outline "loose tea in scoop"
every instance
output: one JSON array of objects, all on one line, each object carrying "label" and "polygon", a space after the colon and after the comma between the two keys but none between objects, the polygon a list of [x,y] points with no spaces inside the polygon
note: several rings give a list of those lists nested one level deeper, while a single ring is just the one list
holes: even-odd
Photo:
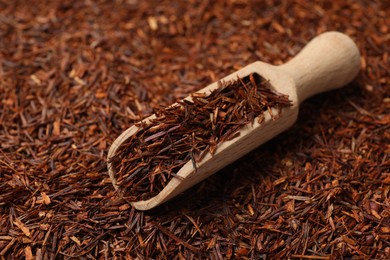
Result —
[{"label": "loose tea in scoop", "polygon": [[208,152],[214,154],[219,143],[229,140],[239,136],[239,130],[247,124],[251,124],[257,119],[260,124],[264,117],[264,113],[270,113],[272,118],[276,119],[284,107],[290,106],[291,102],[287,95],[275,92],[267,81],[258,74],[254,73],[248,76],[227,82],[219,82],[219,87],[210,93],[198,93],[192,94],[190,99],[183,100],[172,106],[160,109],[155,113],[156,117],[148,123],[138,123],[139,131],[126,140],[118,149],[116,155],[111,159],[116,171],[116,182],[119,191],[127,201],[146,200],[158,194],[173,177],[181,178],[175,174],[191,159],[196,174],[196,166]]}]

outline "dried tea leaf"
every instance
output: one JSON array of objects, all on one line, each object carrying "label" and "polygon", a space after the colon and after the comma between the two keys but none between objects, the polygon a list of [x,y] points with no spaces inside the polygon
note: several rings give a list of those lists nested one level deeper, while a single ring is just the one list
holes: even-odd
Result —
[{"label": "dried tea leaf", "polygon": [[29,228],[24,225],[24,223],[22,223],[17,217],[13,223],[28,237],[32,236],[31,235]]}]

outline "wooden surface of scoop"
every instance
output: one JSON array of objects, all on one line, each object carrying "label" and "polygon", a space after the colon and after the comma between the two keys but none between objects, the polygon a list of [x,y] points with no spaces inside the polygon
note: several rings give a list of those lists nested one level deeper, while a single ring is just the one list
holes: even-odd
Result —
[{"label": "wooden surface of scoop", "polygon": [[[358,48],[352,40],[344,34],[337,32],[326,32],[316,37],[294,58],[285,64],[279,66],[275,66],[260,62],[255,62],[229,75],[221,80],[228,81],[247,76],[252,73],[257,73],[270,82],[273,89],[280,93],[288,95],[293,105],[283,109],[277,120],[273,120],[268,113],[264,113],[265,119],[260,125],[256,119],[253,125],[248,125],[242,128],[239,136],[231,140],[219,144],[214,155],[208,153],[197,165],[197,171],[194,172],[192,161],[187,162],[176,174],[182,178],[172,178],[161,192],[148,200],[132,202],[132,206],[140,210],[147,210],[155,207],[174,197],[228,165],[290,127],[297,120],[299,104],[313,95],[341,87],[352,81],[360,71],[360,56]],[[115,170],[110,160],[115,154],[120,145],[139,130],[137,126],[132,126],[120,135],[111,146],[108,155],[108,169],[113,185],[117,189],[115,174]],[[218,87],[218,83],[216,82],[197,92],[199,93],[209,93]],[[142,121],[146,123],[155,116],[153,115]]]}]

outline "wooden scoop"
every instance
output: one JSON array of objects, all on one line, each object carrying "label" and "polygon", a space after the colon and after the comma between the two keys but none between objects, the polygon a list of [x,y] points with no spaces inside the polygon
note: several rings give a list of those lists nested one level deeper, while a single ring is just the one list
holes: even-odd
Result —
[{"label": "wooden scoop", "polygon": [[[249,124],[240,130],[240,135],[233,139],[219,144],[214,155],[208,154],[197,164],[197,169],[195,173],[191,159],[176,174],[182,178],[172,178],[161,192],[148,200],[132,202],[132,206],[140,210],[147,210],[157,206],[167,201],[208,177],[290,127],[297,120],[299,103],[316,94],[341,87],[353,80],[360,70],[360,56],[358,48],[352,40],[344,34],[337,32],[326,32],[313,39],[295,58],[280,66],[274,66],[258,61],[251,64],[221,79],[226,82],[247,76],[252,73],[257,73],[270,82],[274,90],[283,94],[287,94],[294,105],[283,109],[278,119],[273,120],[268,113],[264,113],[265,119],[260,125],[256,119],[253,125]],[[138,130],[138,126],[132,126],[124,132],[114,141],[108,153],[108,167],[109,175],[115,188],[117,189],[114,166],[110,163],[112,158],[121,144]],[[197,92],[199,93],[208,93],[219,86],[216,82]],[[152,115],[144,120],[146,123],[156,115]]]}]

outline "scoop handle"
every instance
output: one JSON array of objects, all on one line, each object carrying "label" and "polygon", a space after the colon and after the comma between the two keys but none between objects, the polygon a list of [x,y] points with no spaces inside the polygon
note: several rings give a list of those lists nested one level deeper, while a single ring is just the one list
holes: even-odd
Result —
[{"label": "scoop handle", "polygon": [[339,32],[326,32],[316,37],[306,45],[298,55],[288,62],[278,67],[278,68],[291,76],[295,82],[299,104],[313,95],[341,87],[349,83],[356,77],[360,69],[360,54],[358,48],[351,38],[344,34]]}]

